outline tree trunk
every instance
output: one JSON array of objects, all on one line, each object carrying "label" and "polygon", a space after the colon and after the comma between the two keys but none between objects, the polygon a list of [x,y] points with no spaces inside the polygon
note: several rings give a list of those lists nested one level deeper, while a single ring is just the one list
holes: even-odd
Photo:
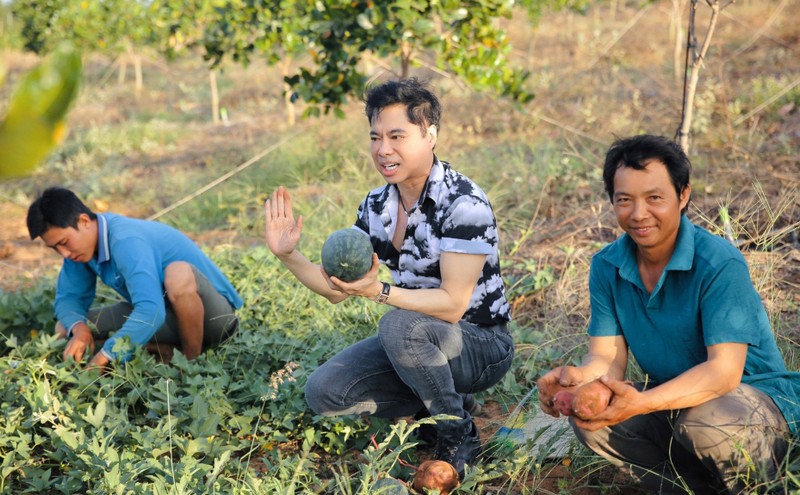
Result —
[{"label": "tree trunk", "polygon": [[401,79],[407,79],[409,75],[411,54],[412,49],[410,43],[404,41],[401,48]]},{"label": "tree trunk", "polygon": [[212,121],[214,125],[218,125],[220,122],[219,102],[219,98],[217,80],[217,69],[209,69],[209,80],[211,97],[212,117]]},{"label": "tree trunk", "polygon": [[281,72],[284,82],[284,100],[286,107],[286,111],[287,123],[290,127],[294,127],[296,123],[296,105],[293,100],[292,95],[291,87],[285,82],[285,78],[288,76],[290,67],[292,60],[292,56],[285,56],[281,65]]},{"label": "tree trunk", "polygon": [[[720,11],[719,0],[707,0],[711,10],[711,17],[709,21],[709,25],[699,53],[694,57],[690,67],[687,63],[687,71],[691,69],[691,74],[685,91],[681,124],[677,135],[679,143],[684,152],[688,153],[689,138],[693,113],[693,102],[696,92],[699,77],[699,73],[711,42]],[[691,38],[693,34],[693,28],[688,29],[687,57],[689,56],[688,52],[693,48],[693,43]],[[697,0],[693,0],[692,10],[695,10]]]},{"label": "tree trunk", "polygon": [[142,60],[142,56],[138,53],[134,53],[133,56],[135,76],[135,91],[140,93],[143,89],[143,79]]},{"label": "tree trunk", "polygon": [[681,75],[681,57],[682,51],[683,31],[681,23],[681,17],[686,5],[686,0],[672,0],[672,9],[670,19],[670,35],[674,44],[673,61],[675,83],[680,83]]},{"label": "tree trunk", "polygon": [[127,69],[127,59],[123,56],[118,56],[118,77],[117,82],[118,86],[122,86],[125,82]]}]

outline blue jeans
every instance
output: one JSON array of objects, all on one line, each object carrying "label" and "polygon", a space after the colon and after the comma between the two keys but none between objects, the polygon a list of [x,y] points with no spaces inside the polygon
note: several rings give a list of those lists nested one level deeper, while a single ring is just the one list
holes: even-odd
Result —
[{"label": "blue jeans", "polygon": [[331,416],[354,414],[367,414],[382,417],[412,416],[424,407],[431,415],[446,414],[465,418],[459,422],[448,422],[452,428],[462,427],[473,420],[464,409],[462,394],[482,391],[497,383],[510,368],[514,352],[513,340],[506,330],[506,324],[483,328],[464,321],[453,324],[418,312],[398,309],[386,313],[380,321],[378,334],[351,345],[323,364],[309,376],[305,391],[308,404],[316,414]]}]

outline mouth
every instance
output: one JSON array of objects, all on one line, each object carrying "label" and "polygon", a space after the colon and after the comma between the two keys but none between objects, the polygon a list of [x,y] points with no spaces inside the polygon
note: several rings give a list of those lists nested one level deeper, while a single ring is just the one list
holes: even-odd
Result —
[{"label": "mouth", "polygon": [[639,235],[646,235],[651,232],[655,230],[655,227],[651,226],[646,226],[642,227],[631,227],[630,230],[636,234]]},{"label": "mouth", "polygon": [[381,167],[388,171],[392,171],[396,170],[399,166],[399,163],[384,163],[380,164]]}]

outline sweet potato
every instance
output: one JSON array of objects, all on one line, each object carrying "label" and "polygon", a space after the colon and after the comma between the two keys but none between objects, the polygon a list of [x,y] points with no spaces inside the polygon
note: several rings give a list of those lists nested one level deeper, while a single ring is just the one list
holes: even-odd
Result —
[{"label": "sweet potato", "polygon": [[439,460],[427,460],[421,463],[415,474],[412,485],[413,489],[421,493],[425,493],[424,489],[432,490],[437,489],[441,495],[449,495],[450,492],[459,486],[459,477],[455,468],[447,462]]},{"label": "sweet potato", "polygon": [[611,400],[613,394],[610,388],[598,380],[594,380],[577,388],[574,392],[574,397],[572,401],[572,415],[583,420],[588,420],[605,410],[608,406]]},{"label": "sweet potato", "polygon": [[573,414],[572,403],[573,403],[574,395],[571,390],[564,389],[557,392],[554,397],[553,402],[554,400],[553,406],[561,415],[568,416]]}]

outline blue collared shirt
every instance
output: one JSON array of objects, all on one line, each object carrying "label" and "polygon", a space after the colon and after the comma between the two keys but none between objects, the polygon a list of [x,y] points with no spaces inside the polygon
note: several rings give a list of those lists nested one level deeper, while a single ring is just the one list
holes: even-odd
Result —
[{"label": "blue collared shirt", "polygon": [[[161,223],[129,218],[111,213],[97,214],[98,243],[95,255],[88,263],[80,263],[65,259],[58,278],[55,305],[56,318],[70,331],[78,322],[87,322],[87,313],[96,295],[96,281],[98,277],[133,306],[133,310],[126,322],[104,345],[101,352],[111,360],[118,356],[113,350],[114,345],[121,337],[128,337],[133,344],[140,345],[147,343],[163,323],[166,315],[163,284],[165,268],[174,261],[185,261],[195,266],[230,303],[235,308],[242,307],[242,301],[232,285],[219,269],[192,240],[176,229]],[[129,359],[129,353],[121,358]]]},{"label": "blue collared shirt", "polygon": [[749,345],[742,382],[757,387],[771,397],[782,412],[793,432],[800,430],[800,373],[788,371],[770,328],[770,323],[759,296],[752,284],[747,264],[741,253],[727,241],[691,223],[686,217],[682,216],[674,252],[652,292],[648,293],[641,279],[636,260],[636,245],[627,233],[593,256],[590,272],[591,320],[588,331],[590,336],[611,336],[622,335],[641,368],[655,384],[663,383],[707,360],[707,346],[723,343],[744,343]]}]

